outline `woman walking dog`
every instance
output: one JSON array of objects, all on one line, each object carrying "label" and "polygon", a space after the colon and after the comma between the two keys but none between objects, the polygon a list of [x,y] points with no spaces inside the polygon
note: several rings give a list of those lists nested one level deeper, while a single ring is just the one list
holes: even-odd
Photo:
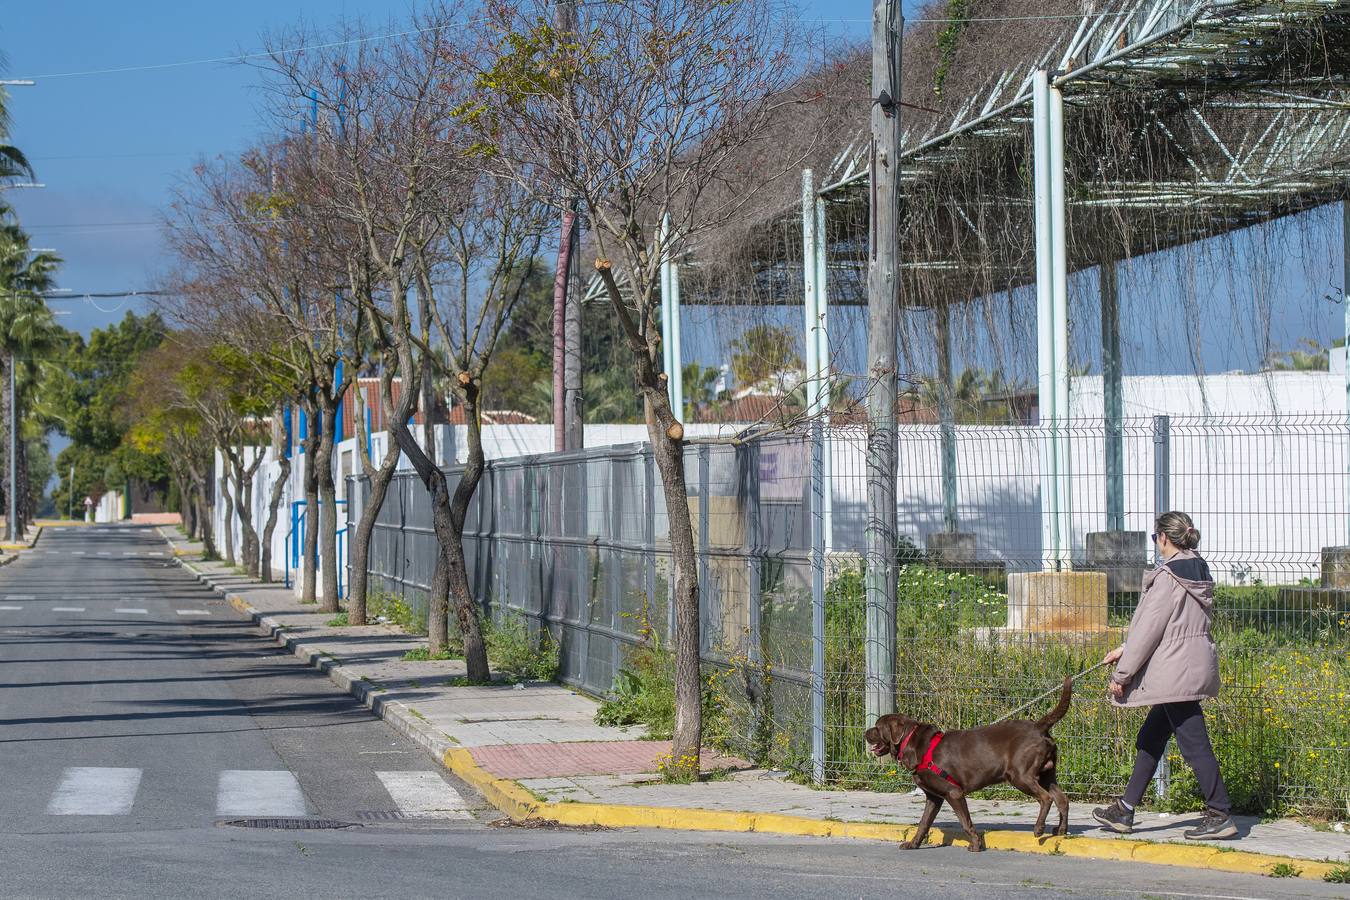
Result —
[{"label": "woman walking dog", "polygon": [[1200,701],[1217,696],[1220,681],[1216,649],[1210,633],[1214,586],[1208,565],[1196,552],[1201,536],[1188,514],[1172,511],[1158,517],[1153,538],[1162,563],[1145,577],[1142,596],[1127,631],[1125,644],[1107,654],[1104,662],[1117,664],[1108,686],[1114,703],[1124,707],[1151,706],[1136,740],[1137,754],[1132,775],[1121,798],[1092,812],[1097,822],[1119,833],[1129,833],[1133,828],[1135,807],[1140,803],[1173,734],[1183,757],[1193,770],[1206,802],[1205,816],[1197,826],[1184,832],[1186,839],[1201,840],[1234,837],[1238,831],[1230,815],[1230,803],[1209,738]]}]

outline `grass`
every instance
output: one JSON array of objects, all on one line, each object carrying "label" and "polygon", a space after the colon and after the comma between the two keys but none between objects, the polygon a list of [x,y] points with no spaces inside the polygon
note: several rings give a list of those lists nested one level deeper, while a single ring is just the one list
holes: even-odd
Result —
[{"label": "grass", "polygon": [[1289,863],[1281,862],[1273,865],[1268,873],[1268,877],[1277,878],[1289,878],[1298,877],[1303,870]]},{"label": "grass", "polygon": [[513,611],[506,611],[498,617],[484,622],[484,639],[489,657],[496,672],[510,681],[553,681],[557,676],[560,664],[559,649],[547,627],[531,628],[524,616]]},{"label": "grass", "polygon": [[436,661],[458,659],[462,657],[462,653],[459,653],[448,647],[435,653],[431,652],[428,647],[423,646],[410,649],[403,654],[402,659],[406,661]]},{"label": "grass", "polygon": [[1350,865],[1343,865],[1334,867],[1323,875],[1323,880],[1331,883],[1346,884],[1350,884]]},{"label": "grass", "polygon": [[327,627],[349,627],[348,614],[345,610],[337,614],[325,623]]},{"label": "grass", "polygon": [[427,634],[427,625],[424,617],[420,615],[399,595],[385,591],[370,591],[367,598],[367,621],[383,620],[398,626],[410,634]]},{"label": "grass", "polygon": [[[1350,745],[1350,653],[1346,652],[1350,621],[1344,594],[1254,585],[1217,591],[1214,632],[1219,648],[1223,688],[1218,701],[1207,705],[1208,726],[1236,813],[1274,816],[1297,812],[1306,816],[1334,815],[1345,794],[1341,761]],[[1054,686],[1056,680],[1094,665],[1118,638],[1108,632],[1092,640],[1051,640],[1013,633],[976,636],[970,628],[1000,622],[994,608],[1007,602],[982,581],[912,563],[902,568],[897,633],[900,711],[951,729],[989,722]],[[833,785],[887,791],[909,790],[909,772],[878,764],[860,740],[867,723],[863,706],[865,611],[862,571],[857,567],[837,573],[826,588],[827,778]],[[1104,795],[1120,788],[1132,768],[1134,737],[1145,711],[1115,709],[1103,699],[1104,678],[1089,677],[1076,684],[1077,701],[1055,730],[1062,784],[1079,795]],[[1203,807],[1192,773],[1173,749],[1170,793],[1154,807],[1178,813]],[[786,764],[800,771],[807,769],[802,747],[790,748]],[[1051,708],[1053,696],[1024,714],[1032,718]]]}]

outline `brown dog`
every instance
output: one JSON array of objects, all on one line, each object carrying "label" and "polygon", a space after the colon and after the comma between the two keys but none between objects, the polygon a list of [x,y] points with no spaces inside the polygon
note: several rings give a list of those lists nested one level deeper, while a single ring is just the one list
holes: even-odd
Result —
[{"label": "brown dog", "polygon": [[1056,780],[1057,746],[1048,731],[1068,712],[1073,680],[1066,677],[1058,704],[1040,720],[1012,720],[989,726],[944,734],[934,726],[897,714],[883,715],[864,734],[870,750],[877,757],[893,756],[900,765],[913,771],[915,784],[926,794],[927,802],[914,836],[902,846],[910,850],[923,844],[944,799],[949,803],[970,839],[970,851],[984,850],[983,840],[971,820],[965,797],[970,793],[993,784],[1008,783],[1041,802],[1034,834],[1041,837],[1052,800],[1060,813],[1056,835],[1067,834],[1068,799]]}]

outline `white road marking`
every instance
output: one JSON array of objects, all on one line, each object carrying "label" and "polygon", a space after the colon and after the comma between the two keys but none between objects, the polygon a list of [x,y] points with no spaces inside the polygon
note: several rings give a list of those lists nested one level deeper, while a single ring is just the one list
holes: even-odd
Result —
[{"label": "white road marking", "polygon": [[112,555],[110,551],[98,551],[97,555],[102,556],[110,556]]},{"label": "white road marking", "polygon": [[143,615],[148,614],[148,610],[144,608],[117,608],[115,611],[120,614],[128,614]]},{"label": "white road marking", "polygon": [[403,814],[410,818],[457,819],[468,819],[472,817],[461,795],[437,773],[429,771],[395,771],[375,773]]},{"label": "white road marking", "polygon": [[175,612],[181,616],[209,616],[212,614],[208,611],[200,610],[186,610],[180,609]]},{"label": "white road marking", "polygon": [[85,551],[78,550],[74,551],[73,550],[73,555],[77,556],[81,556],[86,555]]},{"label": "white road marking", "polygon": [[47,807],[48,815],[125,815],[131,812],[143,771],[137,768],[75,767],[66,769],[60,782]]},{"label": "white road marking", "polygon": [[73,613],[77,613],[86,611],[86,607],[52,607],[52,612]]},{"label": "white road marking", "polygon": [[225,770],[220,773],[217,792],[216,815],[221,816],[303,816],[307,813],[305,800],[298,781],[291,772],[283,770]]},{"label": "white road marking", "polygon": [[0,611],[19,611],[23,609],[23,606],[11,605],[6,605],[4,606],[0,606]]},{"label": "white road marking", "polygon": [[37,599],[34,595],[22,595],[15,594],[11,595],[6,595],[5,599],[9,601],[32,601]]}]

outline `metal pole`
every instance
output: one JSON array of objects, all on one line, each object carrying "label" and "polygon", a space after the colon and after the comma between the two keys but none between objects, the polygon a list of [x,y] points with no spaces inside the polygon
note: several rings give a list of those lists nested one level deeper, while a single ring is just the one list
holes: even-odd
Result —
[{"label": "metal pole", "polygon": [[1115,261],[1103,260],[1099,267],[1099,280],[1101,307],[1104,439],[1106,484],[1106,530],[1119,532],[1125,530],[1123,438],[1123,389],[1120,346],[1118,285]]},{"label": "metal pole", "polygon": [[832,399],[833,378],[829,345],[826,216],[825,200],[817,194],[815,198],[815,228],[816,240],[815,269],[816,347],[815,354],[822,371],[820,396],[823,407],[822,411],[825,422],[823,442],[823,489],[822,502],[825,552],[830,552],[833,547],[832,505],[832,445],[829,426],[829,412]]},{"label": "metal pole", "polygon": [[824,524],[824,499],[829,490],[824,468],[825,449],[823,440],[824,423],[817,419],[811,423],[811,489],[810,493],[812,622],[811,699],[812,728],[811,739],[812,780],[821,784],[825,778],[826,749],[825,732],[826,676],[825,667],[826,622],[825,609],[825,563],[826,545]]},{"label": "metal pole", "polygon": [[1068,340],[1068,311],[1063,94],[1055,85],[1049,84],[1050,193],[1053,260],[1052,276],[1053,302],[1055,405],[1054,429],[1056,438],[1055,463],[1057,516],[1055,569],[1062,571],[1072,567],[1072,468],[1070,422],[1070,354]]},{"label": "metal pole", "polygon": [[[805,338],[807,383],[805,400],[809,417],[828,420],[832,390],[832,379],[828,338],[828,306],[825,234],[825,202],[815,191],[812,169],[803,169],[802,202]],[[822,476],[824,485],[820,506],[813,513],[822,517],[826,548],[832,546],[832,511],[830,449],[827,420],[823,432],[823,463]]]},{"label": "metal pole", "polygon": [[[1170,417],[1166,415],[1154,416],[1154,504],[1155,518],[1170,510]],[[1155,548],[1155,563],[1160,561],[1157,557]]]},{"label": "metal pole", "polygon": [[1058,558],[1058,484],[1055,455],[1056,379],[1055,374],[1053,264],[1051,196],[1048,73],[1039,69],[1033,76],[1033,144],[1037,323],[1038,393],[1039,425],[1041,429],[1041,514],[1043,567],[1049,570]]},{"label": "metal pole", "polygon": [[940,426],[940,473],[943,508],[943,530],[947,533],[954,533],[958,530],[957,505],[957,470],[956,439],[953,402],[953,377],[951,356],[950,305],[943,302],[934,310],[938,359],[938,406]]},{"label": "metal pole", "polygon": [[[1345,311],[1345,320],[1344,327],[1345,337],[1343,363],[1343,376],[1345,383],[1348,438],[1350,440],[1350,199],[1342,201],[1343,223],[1343,289],[1342,300]],[[1350,479],[1346,481],[1346,511],[1347,545],[1350,545]],[[1350,451],[1346,457],[1350,460]]]},{"label": "metal pole", "polygon": [[73,509],[75,486],[75,465],[70,466],[69,481],[68,514],[69,518],[73,520]]},{"label": "metal pole", "polygon": [[669,264],[669,278],[671,297],[671,313],[669,339],[672,368],[670,374],[671,406],[676,418],[683,421],[685,417],[683,385],[682,358],[682,329],[679,272],[678,262],[672,257]]},{"label": "metal pole", "polygon": [[[1154,416],[1154,499],[1155,519],[1170,509],[1170,418],[1166,415]],[[1170,765],[1165,753],[1160,758],[1155,774],[1154,790],[1159,798],[1167,797],[1170,784]],[[1155,543],[1154,554],[1154,564],[1160,564],[1161,560],[1157,555]]]},{"label": "metal pole", "polygon": [[868,721],[895,709],[895,588],[897,444],[896,411],[897,389],[897,318],[900,296],[898,264],[900,189],[899,181],[901,52],[903,21],[900,0],[873,0],[872,83],[877,98],[871,109],[870,186],[870,245],[868,281],[868,352],[871,384],[867,399],[868,427],[866,558],[865,708]]},{"label": "metal pole", "polygon": [[674,315],[672,301],[673,287],[671,283],[671,266],[669,258],[669,216],[665,215],[662,220],[659,236],[659,241],[662,258],[660,267],[661,319],[661,343],[663,358],[663,370],[667,376],[667,389],[673,411],[679,419],[683,416],[674,408],[674,382],[672,373],[673,361],[673,337],[672,332]]},{"label": "metal pole", "polygon": [[802,203],[804,324],[805,372],[806,379],[804,400],[808,416],[814,416],[817,411],[819,389],[820,363],[817,357],[817,344],[815,330],[818,323],[816,288],[816,265],[817,243],[815,204],[816,196],[812,169],[802,170]]},{"label": "metal pole", "polygon": [[16,434],[18,421],[16,403],[16,383],[15,372],[17,361],[13,354],[10,354],[8,377],[9,404],[8,499],[7,541],[14,544],[17,539],[17,497],[18,493],[16,457]]}]

